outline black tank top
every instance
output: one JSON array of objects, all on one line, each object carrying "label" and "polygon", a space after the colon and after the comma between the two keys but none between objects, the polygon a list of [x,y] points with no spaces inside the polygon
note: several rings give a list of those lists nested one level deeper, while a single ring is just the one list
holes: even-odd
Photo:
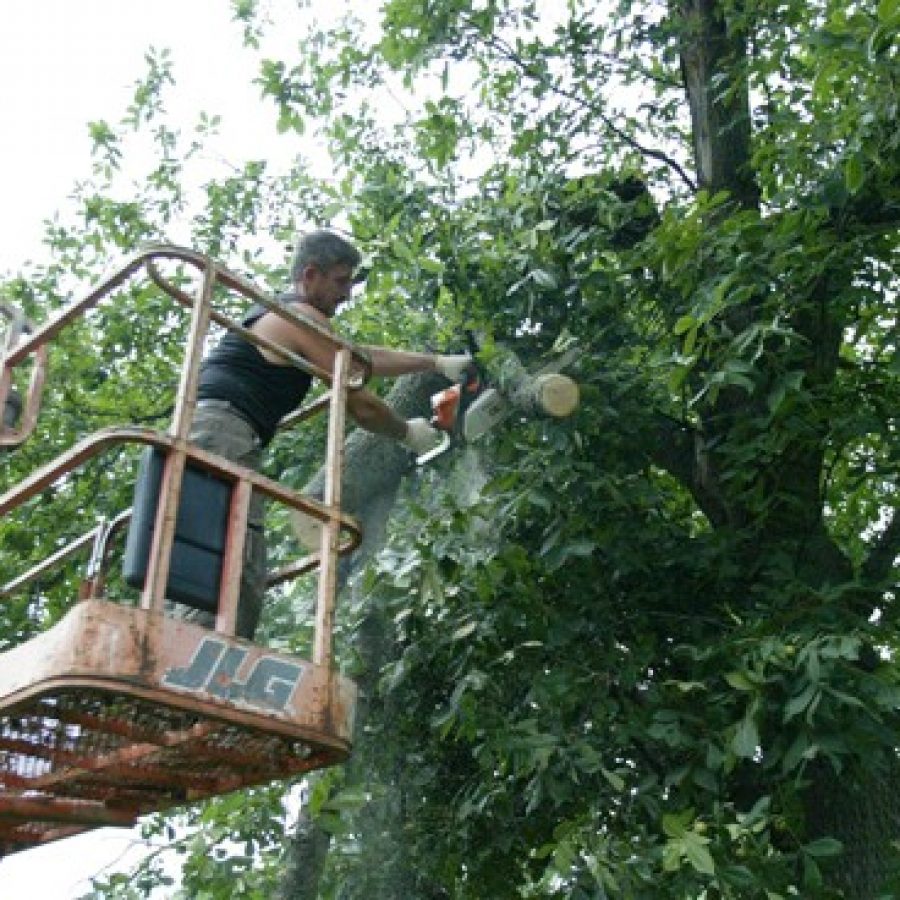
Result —
[{"label": "black tank top", "polygon": [[[267,445],[273,438],[279,421],[302,402],[311,385],[311,376],[291,365],[275,365],[264,358],[257,347],[236,333],[228,332],[202,362],[199,374],[198,399],[218,399],[230,402],[253,423],[263,444]],[[268,311],[265,307],[255,304],[241,323],[248,329]],[[284,302],[292,299],[289,295],[277,298]]]}]

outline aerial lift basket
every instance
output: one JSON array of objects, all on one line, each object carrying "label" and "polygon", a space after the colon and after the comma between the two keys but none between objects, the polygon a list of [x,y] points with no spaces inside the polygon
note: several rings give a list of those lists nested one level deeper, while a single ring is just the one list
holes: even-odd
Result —
[{"label": "aerial lift basket", "polygon": [[[329,410],[326,492],[322,502],[305,497],[265,477],[192,445],[187,440],[194,405],[197,371],[210,319],[276,351],[212,308],[213,287],[226,287],[290,319],[290,312],[217,263],[183,248],[157,245],[141,251],[92,292],[39,328],[18,327],[18,340],[3,347],[0,408],[12,387],[14,366],[30,362],[34,371],[19,424],[7,423],[0,433],[0,449],[18,446],[29,436],[36,420],[46,364],[46,346],[57,333],[145,266],[156,284],[192,313],[192,324],[171,429],[166,433],[130,426],[107,428],[86,438],[0,496],[0,516],[7,515],[110,447],[129,442],[151,446],[159,497],[140,570],[144,579],[139,607],[106,600],[104,575],[110,541],[130,518],[130,510],[99,526],[0,589],[0,601],[39,579],[47,569],[88,548],[92,551],[78,601],[52,628],[0,654],[0,856],[100,826],[129,826],[140,816],[337,763],[349,756],[356,687],[333,669],[331,647],[337,556],[358,546],[361,536],[355,521],[340,511],[340,477],[346,392],[355,387],[352,349],[325,331],[321,337],[336,342],[334,371],[325,373],[284,351],[285,359],[332,384],[329,392],[292,417],[291,423],[321,410]],[[238,591],[249,500],[254,490],[320,522],[323,537],[320,549],[271,576],[269,584],[317,570],[318,592],[312,660],[300,659],[234,636]],[[187,473],[205,473],[227,488],[214,595],[194,604],[215,610],[215,629],[169,615],[166,603],[181,566],[177,524],[192,501]],[[195,298],[160,273],[159,261],[173,261],[199,269],[203,282]]]}]

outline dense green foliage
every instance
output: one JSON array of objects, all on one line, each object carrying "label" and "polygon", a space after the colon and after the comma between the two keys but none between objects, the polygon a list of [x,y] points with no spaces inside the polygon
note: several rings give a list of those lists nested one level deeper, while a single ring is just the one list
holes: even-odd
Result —
[{"label": "dense green foliage", "polygon": [[[263,62],[260,80],[288,140],[316,127],[328,136],[338,177],[316,185],[301,172],[270,179],[261,165],[208,188],[194,240],[277,284],[284,261],[236,237],[266,228],[281,243],[301,221],[345,223],[371,257],[372,277],[344,327],[363,340],[450,348],[465,325],[511,347],[532,366],[561,339],[579,345],[580,412],[566,422],[513,421],[480,447],[409,479],[386,545],[344,601],[338,651],[365,691],[352,764],[317,779],[305,811],[332,838],[319,896],[349,898],[664,897],[892,897],[900,895],[896,758],[900,688],[896,656],[900,359],[897,349],[897,237],[900,220],[897,0],[581,2],[552,13],[527,0],[385,0],[379,31],[348,19],[329,33],[304,34],[297,60]],[[2,288],[41,319],[70,272],[85,276],[107,248],[162,234],[179,207],[175,148],[165,176],[128,204],[85,194],[83,226],[53,235],[54,262]],[[271,897],[277,881],[277,794],[268,805],[224,803],[201,812],[182,887],[187,897]],[[135,353],[116,375],[140,385],[141,397],[92,391],[90,403],[59,384],[41,450],[81,428],[80,410],[149,415],[164,405],[166,355],[149,293],[133,298],[147,310],[147,338],[113,316],[104,331],[136,348],[155,340],[156,354]],[[310,437],[278,445],[272,471],[300,485],[310,469]],[[300,593],[267,632],[288,644],[304,631]],[[0,632],[9,643],[40,624],[33,608],[7,607]],[[100,369],[80,338],[59,351],[87,375]],[[254,2],[234,6],[253,41],[266,31]],[[23,551],[22,535],[4,523],[3,572]],[[117,134],[94,124],[98,150],[115,167]],[[389,98],[414,87],[420,100],[394,117]],[[246,847],[217,863],[210,841],[229,839]],[[135,896],[111,881],[94,896]],[[706,97],[689,90],[706,61]],[[154,97],[166,79],[153,66],[147,88]],[[702,131],[724,109],[727,129]],[[63,595],[43,593],[54,614]]]}]

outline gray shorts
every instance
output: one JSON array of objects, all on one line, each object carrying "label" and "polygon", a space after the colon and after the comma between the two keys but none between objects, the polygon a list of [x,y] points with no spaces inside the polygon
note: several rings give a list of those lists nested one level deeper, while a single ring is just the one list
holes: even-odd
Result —
[{"label": "gray shorts", "polygon": [[[218,406],[212,407],[203,406],[196,409],[189,437],[190,441],[201,448],[256,471],[260,471],[263,450],[260,439],[249,422],[233,410]],[[252,640],[261,614],[267,574],[267,557],[264,531],[265,503],[261,495],[254,493],[251,497],[236,624],[236,635]],[[170,608],[173,615],[212,628],[216,618],[210,613],[175,603]]]}]

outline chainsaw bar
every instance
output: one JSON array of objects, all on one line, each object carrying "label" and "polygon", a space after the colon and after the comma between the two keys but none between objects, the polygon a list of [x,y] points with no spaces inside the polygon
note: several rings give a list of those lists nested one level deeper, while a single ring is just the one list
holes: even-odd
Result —
[{"label": "chainsaw bar", "polygon": [[[496,388],[488,388],[468,407],[463,420],[462,433],[465,442],[475,441],[502,422],[513,413],[514,409],[505,397]],[[558,373],[575,361],[582,354],[579,348],[571,348],[554,360],[531,374],[540,375]]]}]

